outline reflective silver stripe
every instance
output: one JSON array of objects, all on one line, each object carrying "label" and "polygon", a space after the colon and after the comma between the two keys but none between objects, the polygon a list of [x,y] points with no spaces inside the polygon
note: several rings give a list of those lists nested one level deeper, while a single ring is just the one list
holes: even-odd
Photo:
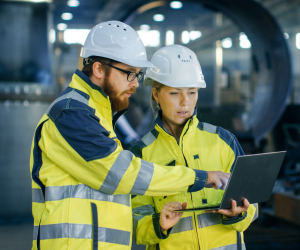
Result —
[{"label": "reflective silver stripe", "polygon": [[149,204],[148,205],[140,206],[142,207],[137,207],[132,210],[133,218],[133,239],[136,240],[136,230],[138,223],[139,220],[143,218],[147,215],[151,215],[155,213],[155,210],[153,206]]},{"label": "reflective silver stripe", "polygon": [[37,240],[38,232],[38,230],[39,226],[34,226],[33,229],[33,240]]},{"label": "reflective silver stripe", "polygon": [[[236,250],[237,248],[237,244],[230,244],[232,245],[228,245],[212,249],[210,250]],[[245,244],[242,244],[242,250],[246,250]]]},{"label": "reflective silver stripe", "polygon": [[170,233],[171,234],[179,233],[182,232],[186,231],[193,230],[193,223],[191,215],[190,217],[185,217],[180,219],[177,224],[175,224]]},{"label": "reflective silver stripe", "polygon": [[137,207],[132,210],[133,214],[143,215],[143,216],[147,215],[151,215],[155,213],[155,210],[153,206],[149,204],[148,205],[140,206],[142,207]]},{"label": "reflective silver stripe", "polygon": [[252,222],[258,218],[258,204],[256,203],[254,204],[253,204],[256,209],[255,214],[251,222]]},{"label": "reflective silver stripe", "polygon": [[108,195],[97,190],[91,188],[83,184],[77,184],[79,185],[58,186],[46,187],[45,192],[46,201],[55,201],[64,199],[69,198],[90,199],[92,200],[105,201],[112,202],[125,205],[130,207],[130,196],[128,195]]},{"label": "reflective silver stripe", "polygon": [[91,199],[95,200],[104,201],[112,202],[125,205],[130,207],[130,195],[125,194],[113,195],[108,195],[96,190],[92,189],[92,194]]},{"label": "reflective silver stripe", "polygon": [[46,111],[46,113],[48,116],[51,109],[54,105],[60,101],[62,101],[62,100],[71,98],[80,102],[84,103],[84,104],[88,105],[88,100],[84,97],[78,93],[74,90],[73,90],[69,92],[64,95],[63,95],[55,100],[56,101],[53,101]]},{"label": "reflective silver stripe", "polygon": [[211,133],[216,133],[217,127],[213,125],[207,123],[203,123],[203,130]]},{"label": "reflective silver stripe", "polygon": [[89,100],[84,97],[74,90],[73,92],[74,92],[73,96],[72,97],[73,100],[76,100],[85,104],[88,105]]},{"label": "reflective silver stripe", "polygon": [[136,231],[138,223],[140,219],[144,218],[145,217],[141,215],[137,215],[133,214],[133,232],[132,236],[134,241],[136,241]]},{"label": "reflective silver stripe", "polygon": [[157,138],[153,135],[151,131],[149,132],[143,137],[142,137],[141,141],[146,145],[148,146],[153,143],[156,139]]},{"label": "reflective silver stripe", "polygon": [[61,96],[52,102],[46,111],[47,116],[53,106],[60,101],[62,101],[62,100],[70,98],[72,96],[72,92],[74,91],[71,91],[66,94]]},{"label": "reflective silver stripe", "polygon": [[143,160],[141,160],[141,166],[137,177],[130,193],[136,195],[144,195],[145,192],[148,188],[152,179],[153,174],[154,170],[154,164]]},{"label": "reflective silver stripe", "polygon": [[[42,240],[62,238],[69,238],[88,239],[92,239],[92,225],[82,224],[73,224],[64,223],[60,224],[40,225],[40,239]],[[98,241],[119,244],[128,246],[130,242],[130,232],[114,229],[108,228],[98,227]],[[38,226],[34,226],[34,240],[37,240],[37,236]]]},{"label": "reflective silver stripe", "polygon": [[72,238],[91,239],[92,237],[92,227],[91,225],[83,224],[75,224],[64,223],[60,224],[40,225],[40,239],[43,240],[49,239],[64,238]]},{"label": "reflective silver stripe", "polygon": [[127,231],[117,230],[116,229],[104,228],[99,227],[98,230],[98,241],[105,242],[129,246],[130,242],[131,233]]},{"label": "reflective silver stripe", "polygon": [[222,219],[220,214],[206,213],[202,213],[204,214],[199,214],[197,215],[198,223],[199,228],[202,228],[222,223]]},{"label": "reflective silver stripe", "polygon": [[121,151],[116,160],[110,169],[100,189],[98,190],[100,191],[107,194],[113,194],[117,188],[124,174],[128,168],[131,163],[131,162],[133,155],[130,151],[126,150],[122,150],[124,151]]},{"label": "reflective silver stripe", "polygon": [[45,202],[43,194],[41,189],[39,189],[33,188],[32,191],[32,202],[43,203]]}]

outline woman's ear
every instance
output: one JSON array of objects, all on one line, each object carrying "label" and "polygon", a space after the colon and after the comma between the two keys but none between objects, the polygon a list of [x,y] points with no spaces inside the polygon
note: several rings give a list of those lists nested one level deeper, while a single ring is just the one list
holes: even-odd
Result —
[{"label": "woman's ear", "polygon": [[105,76],[105,73],[102,66],[100,62],[94,62],[92,69],[93,67],[93,75],[100,80],[101,79]]},{"label": "woman's ear", "polygon": [[159,99],[158,92],[157,88],[153,87],[152,90],[153,97],[157,104],[159,104]]}]

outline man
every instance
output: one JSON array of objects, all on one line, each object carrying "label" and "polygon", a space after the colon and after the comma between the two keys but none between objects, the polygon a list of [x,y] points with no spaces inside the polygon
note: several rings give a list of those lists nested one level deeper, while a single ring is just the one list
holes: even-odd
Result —
[{"label": "man", "polygon": [[81,55],[84,59],[84,67],[82,71],[76,71],[69,86],[49,107],[37,126],[33,140],[30,165],[32,178],[34,230],[33,249],[131,249],[132,216],[130,194],[160,196],[176,194],[182,191],[194,192],[203,188],[206,184],[218,188],[225,188],[230,174],[218,172],[195,171],[182,166],[170,167],[159,166],[136,157],[130,152],[123,149],[113,130],[114,124],[122,112],[113,114],[128,107],[129,97],[133,93],[143,75],[140,68],[153,66],[147,59],[145,49],[138,35],[130,26],[118,21],[111,21],[98,24],[90,31],[82,50]]}]

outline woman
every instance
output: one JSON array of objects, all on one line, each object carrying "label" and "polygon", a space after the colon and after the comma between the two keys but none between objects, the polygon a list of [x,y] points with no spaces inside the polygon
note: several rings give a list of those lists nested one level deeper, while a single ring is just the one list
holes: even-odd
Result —
[{"label": "woman", "polygon": [[[132,147],[132,152],[147,161],[170,166],[183,165],[195,169],[230,172],[237,157],[244,154],[242,149],[234,135],[220,127],[200,122],[197,118],[196,104],[198,97],[198,88],[205,88],[206,86],[200,65],[194,52],[180,45],[173,45],[162,48],[155,53],[151,61],[156,67],[147,69],[144,85],[152,85],[152,98],[159,108],[158,116],[155,122],[155,128],[148,133]],[[157,197],[137,196],[132,198],[134,232],[133,237],[137,244],[147,245],[147,249],[220,249],[224,250],[239,249],[245,249],[243,237],[243,232],[258,215],[257,205],[251,205],[245,198],[243,207],[237,207],[236,202],[232,201],[232,209],[178,213],[173,210],[197,207],[206,204],[215,204],[221,202],[224,191],[210,188],[205,188],[200,191],[193,193],[183,192],[177,195]]]}]

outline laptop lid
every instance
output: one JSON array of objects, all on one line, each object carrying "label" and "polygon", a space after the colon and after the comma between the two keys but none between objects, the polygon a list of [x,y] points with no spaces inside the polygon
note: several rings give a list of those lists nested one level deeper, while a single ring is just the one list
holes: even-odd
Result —
[{"label": "laptop lid", "polygon": [[259,154],[251,155],[239,156],[236,161],[233,171],[223,197],[220,208],[223,209],[227,209],[231,207],[231,200],[235,200],[237,202],[237,206],[243,206],[243,199],[246,198],[251,204],[256,203],[264,202],[269,200],[272,190],[276,180],[284,158],[287,151],[283,151],[281,152],[276,152]]},{"label": "laptop lid", "polygon": [[[227,209],[231,207],[231,200],[235,200],[237,202],[237,206],[243,206],[243,199],[246,198],[252,204],[268,201],[286,153],[286,151],[282,151],[280,152],[275,152],[258,154],[239,156],[236,161],[230,178],[223,196],[221,203],[219,207],[214,207],[214,209]],[[206,205],[198,208],[194,208],[183,210],[176,210],[182,212],[186,212],[209,209],[212,205]]]}]

